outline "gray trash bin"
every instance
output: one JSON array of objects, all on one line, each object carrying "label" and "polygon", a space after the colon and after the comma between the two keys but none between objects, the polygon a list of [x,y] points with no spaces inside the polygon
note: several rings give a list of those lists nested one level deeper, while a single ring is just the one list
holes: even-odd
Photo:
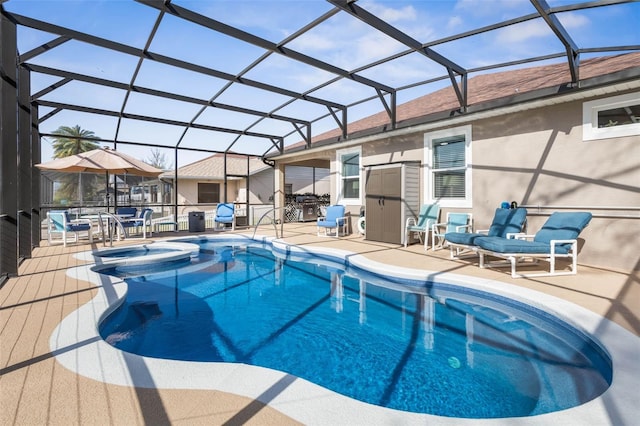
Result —
[{"label": "gray trash bin", "polygon": [[200,211],[194,211],[189,213],[188,220],[188,228],[189,232],[205,232],[205,213]]}]

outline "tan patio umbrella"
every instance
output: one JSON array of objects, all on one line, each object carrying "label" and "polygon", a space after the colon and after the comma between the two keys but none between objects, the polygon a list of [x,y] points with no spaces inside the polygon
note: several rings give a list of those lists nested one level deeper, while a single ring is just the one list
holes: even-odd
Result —
[{"label": "tan patio umbrella", "polygon": [[66,172],[72,172],[105,173],[107,177],[107,191],[108,189],[108,174],[128,174],[146,177],[158,177],[163,171],[130,156],[108,148],[97,149],[74,155],[57,159],[36,165],[39,169]]},{"label": "tan patio umbrella", "polygon": [[36,167],[46,170],[52,170],[66,172],[84,172],[95,173],[130,174],[138,176],[151,177],[157,177],[163,171],[123,153],[106,148],[97,149],[74,155],[57,159],[36,165]]}]

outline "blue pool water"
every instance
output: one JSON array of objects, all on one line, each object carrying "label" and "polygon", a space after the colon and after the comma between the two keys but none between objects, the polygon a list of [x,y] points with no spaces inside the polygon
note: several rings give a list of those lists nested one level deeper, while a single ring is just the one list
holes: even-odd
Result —
[{"label": "blue pool water", "polygon": [[146,356],[182,360],[245,363],[284,371],[350,397],[373,404],[406,411],[465,418],[496,418],[537,415],[576,406],[599,396],[612,383],[611,361],[600,347],[576,329],[544,312],[496,295],[435,282],[399,281],[311,256],[305,262],[280,259],[269,245],[238,245],[228,242],[201,242],[202,254],[183,266],[155,274],[150,266],[147,274],[127,279],[129,290],[125,302],[100,325],[100,333],[106,341],[123,350]]}]

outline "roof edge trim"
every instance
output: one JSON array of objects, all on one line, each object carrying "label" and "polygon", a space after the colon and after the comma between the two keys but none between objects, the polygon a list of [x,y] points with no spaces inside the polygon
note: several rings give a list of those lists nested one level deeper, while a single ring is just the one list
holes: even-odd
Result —
[{"label": "roof edge trim", "polygon": [[[449,116],[451,111],[444,111],[420,117],[410,119],[405,121],[406,127],[370,134],[374,129],[363,130],[368,134],[345,140],[337,141],[333,139],[315,142],[313,148],[305,149],[297,149],[287,153],[267,157],[276,160],[294,158],[303,154],[325,151],[332,148],[346,148],[387,138],[401,136],[413,133],[462,124],[477,120],[489,118],[499,115],[529,110],[551,105],[570,102],[576,100],[603,94],[602,89],[607,88],[611,92],[619,92],[640,88],[640,67],[634,67],[611,74],[591,78],[580,82],[580,87],[567,89],[566,85],[545,88],[521,94],[516,102],[512,98],[495,100],[469,107],[468,112],[463,115]],[[423,122],[431,116],[433,121]],[[415,123],[422,120],[423,124]]]}]

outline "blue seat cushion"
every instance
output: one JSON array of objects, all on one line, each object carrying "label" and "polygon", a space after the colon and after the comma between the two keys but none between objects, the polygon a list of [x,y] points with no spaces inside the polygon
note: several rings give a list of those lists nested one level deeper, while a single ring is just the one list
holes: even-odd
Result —
[{"label": "blue seat cushion", "polygon": [[71,224],[66,226],[68,226],[68,230],[76,232],[79,231],[87,231],[91,229],[91,225],[87,223],[83,223],[81,224]]},{"label": "blue seat cushion", "polygon": [[342,218],[338,220],[329,221],[325,220],[321,220],[317,221],[317,226],[330,228],[340,226],[342,226],[344,221]]},{"label": "blue seat cushion", "polygon": [[475,239],[479,237],[486,237],[486,234],[475,233],[455,232],[449,232],[445,234],[445,240],[450,243],[472,246],[475,245]]},{"label": "blue seat cushion", "polygon": [[[483,236],[475,240],[475,245],[485,250],[498,253],[531,254],[546,254],[550,253],[550,244],[548,243],[525,240],[513,239],[509,239],[498,237]],[[567,254],[569,251],[570,245],[556,245],[555,253],[560,254]]]}]

